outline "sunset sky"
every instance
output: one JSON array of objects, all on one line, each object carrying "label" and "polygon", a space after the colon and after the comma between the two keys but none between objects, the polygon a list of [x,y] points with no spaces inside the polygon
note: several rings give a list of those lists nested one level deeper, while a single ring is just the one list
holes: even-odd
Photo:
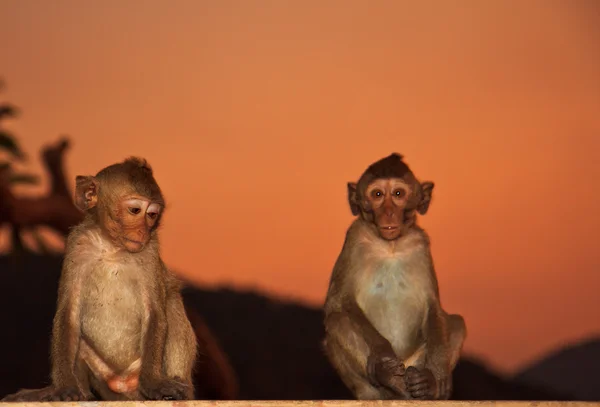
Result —
[{"label": "sunset sky", "polygon": [[[0,76],[7,82],[0,101],[11,101],[23,110],[19,119],[7,123],[32,158],[27,168],[43,175],[38,149],[66,133],[74,140],[66,161],[72,187],[76,175],[91,174],[132,154],[147,157],[169,202],[161,234],[163,255],[169,266],[196,282],[250,288],[316,305],[323,303],[329,276],[352,218],[346,199],[346,182],[356,180],[370,163],[395,151],[401,153],[419,178],[436,182],[431,210],[419,222],[430,234],[444,308],[464,315],[470,333],[464,351],[480,356],[508,373],[564,343],[600,333],[600,250],[600,2],[589,0],[340,1],[158,1],[1,0],[0,5]],[[25,193],[43,194],[46,184]]]}]

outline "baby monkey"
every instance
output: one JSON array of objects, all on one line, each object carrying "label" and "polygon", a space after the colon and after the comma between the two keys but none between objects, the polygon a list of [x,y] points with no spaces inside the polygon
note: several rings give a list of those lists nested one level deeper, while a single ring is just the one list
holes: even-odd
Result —
[{"label": "baby monkey", "polygon": [[59,286],[57,308],[53,324],[51,351],[51,385],[42,389],[22,390],[3,401],[81,401],[98,399],[107,400],[172,400],[193,399],[192,369],[196,358],[197,344],[194,332],[185,312],[180,290],[180,282],[167,270],[160,257],[157,230],[165,205],[163,196],[150,167],[144,159],[134,157],[103,169],[95,176],[76,176],[75,204],[85,213],[85,219],[68,234]]},{"label": "baby monkey", "polygon": [[466,334],[466,326],[461,315],[449,315],[441,307],[437,280],[431,255],[428,234],[416,224],[416,213],[424,215],[429,207],[434,184],[430,182],[419,182],[399,154],[395,153],[374,163],[366,170],[357,183],[348,183],[348,197],[352,214],[358,216],[348,230],[342,250],[333,269],[325,304],[325,350],[330,361],[346,385],[358,399],[449,399],[452,388],[452,372],[458,360]]}]

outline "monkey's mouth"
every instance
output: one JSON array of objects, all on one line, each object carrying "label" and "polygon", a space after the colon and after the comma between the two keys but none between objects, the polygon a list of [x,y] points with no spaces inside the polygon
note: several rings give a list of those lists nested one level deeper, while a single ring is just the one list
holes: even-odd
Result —
[{"label": "monkey's mouth", "polygon": [[144,242],[134,240],[123,237],[123,246],[130,252],[138,252],[142,250],[144,246]]},{"label": "monkey's mouth", "polygon": [[379,233],[382,238],[388,240],[393,240],[399,237],[401,233],[401,229],[399,226],[395,226],[391,225],[392,226],[380,226],[379,229]]},{"label": "monkey's mouth", "polygon": [[128,242],[131,243],[137,244],[138,245],[142,245],[143,243],[142,241],[138,241],[126,238],[125,236],[123,239]]}]

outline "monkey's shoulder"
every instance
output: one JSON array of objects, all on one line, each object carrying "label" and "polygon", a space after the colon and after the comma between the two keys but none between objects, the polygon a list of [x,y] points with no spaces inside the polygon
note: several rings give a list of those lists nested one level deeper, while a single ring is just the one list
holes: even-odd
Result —
[{"label": "monkey's shoulder", "polygon": [[133,254],[117,247],[104,237],[98,228],[87,228],[71,234],[67,243],[65,259],[65,264],[69,267],[75,268],[79,272],[90,272],[106,274],[114,274],[114,276],[131,277],[138,279],[147,279],[154,278],[156,274],[162,272],[158,252],[150,245],[142,252]]},{"label": "monkey's shoulder", "polygon": [[355,283],[355,291],[361,292],[368,295],[383,295],[390,298],[398,295],[402,297],[417,295],[422,296],[428,296],[434,292],[435,285],[432,258],[430,252],[428,236],[422,231],[417,229],[412,231],[405,236],[392,242],[388,242],[381,239],[371,239],[358,243],[364,246],[359,250],[355,251],[353,265],[353,271],[356,276]]}]

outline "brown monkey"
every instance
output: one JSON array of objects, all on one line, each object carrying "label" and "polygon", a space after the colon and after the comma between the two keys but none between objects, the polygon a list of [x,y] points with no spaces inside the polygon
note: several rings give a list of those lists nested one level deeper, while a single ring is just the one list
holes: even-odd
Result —
[{"label": "brown monkey", "polygon": [[431,255],[428,234],[416,224],[416,213],[424,215],[429,207],[434,184],[430,182],[419,182],[399,154],[394,153],[374,163],[366,170],[357,183],[348,183],[349,204],[353,215],[359,215],[347,232],[344,244],[333,270],[325,304],[325,351],[330,361],[346,385],[358,399],[449,399],[452,387],[452,372],[457,362],[466,334],[466,326],[461,315],[449,315],[441,308],[437,280]]},{"label": "brown monkey", "polygon": [[196,337],[186,314],[180,292],[180,283],[166,268],[160,257],[157,230],[165,205],[162,193],[154,178],[152,170],[145,160],[134,157],[101,170],[96,176],[76,176],[75,204],[86,213],[84,220],[72,229],[67,238],[52,334],[51,357],[51,386],[37,390],[24,390],[7,397],[5,401],[53,400],[71,401],[99,399],[108,400],[194,399],[192,371],[197,351]]}]

